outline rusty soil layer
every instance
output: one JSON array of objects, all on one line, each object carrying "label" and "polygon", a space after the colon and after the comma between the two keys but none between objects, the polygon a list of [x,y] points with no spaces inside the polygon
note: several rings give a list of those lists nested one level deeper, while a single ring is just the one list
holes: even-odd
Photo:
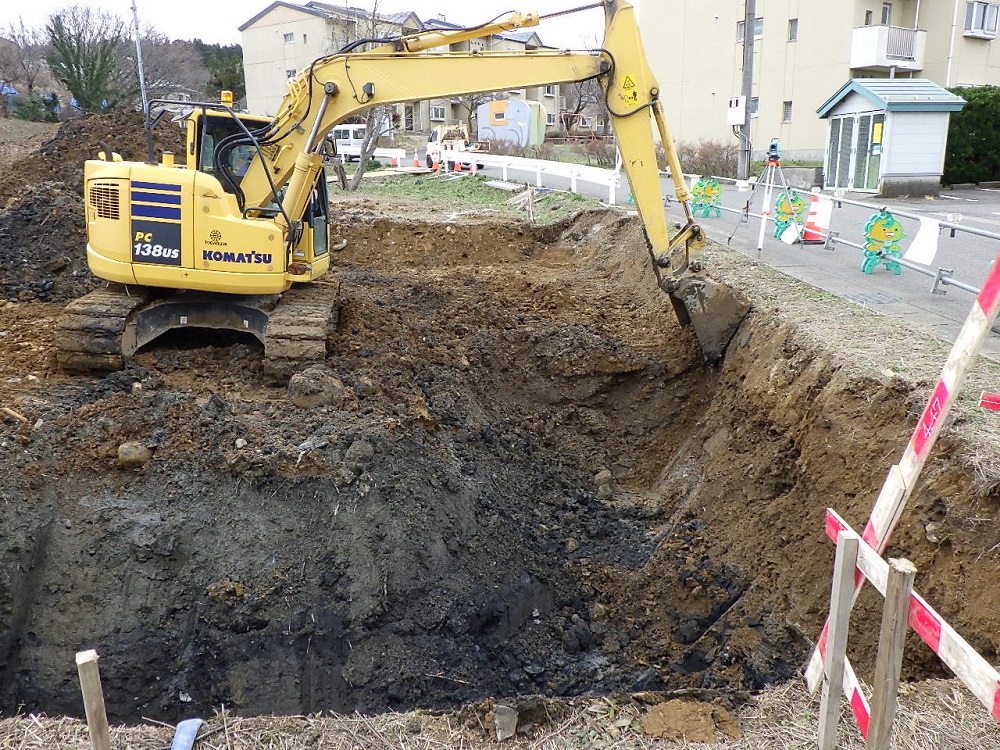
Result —
[{"label": "rusty soil layer", "polygon": [[[69,378],[51,368],[51,333],[61,305],[74,294],[73,262],[43,270],[25,287],[22,272],[5,269],[0,344],[4,413],[0,438],[0,710],[80,714],[73,652],[98,649],[109,712],[115,721],[207,715],[220,704],[244,714],[455,706],[495,695],[610,693],[690,687],[752,691],[797,674],[826,615],[834,551],[823,532],[823,510],[831,505],[859,529],[913,426],[914,397],[905,382],[861,376],[772,316],[754,312],[738,332],[722,366],[710,370],[653,281],[639,225],[617,213],[593,213],[552,229],[483,222],[440,224],[382,218],[374,207],[352,202],[338,214],[350,247],[337,257],[343,307],[324,371],[313,371],[323,404],[302,409],[262,377],[260,348],[249,341],[182,335],[140,354],[130,369],[102,378]],[[946,437],[913,496],[891,552],[914,560],[922,593],[993,663],[997,658],[996,540],[989,533],[998,493],[975,488]],[[869,590],[856,607],[851,655],[862,674],[873,663],[881,602]],[[910,679],[942,674],[932,653],[910,644],[904,676]],[[150,454],[122,467],[118,448],[129,441],[148,447]]]}]

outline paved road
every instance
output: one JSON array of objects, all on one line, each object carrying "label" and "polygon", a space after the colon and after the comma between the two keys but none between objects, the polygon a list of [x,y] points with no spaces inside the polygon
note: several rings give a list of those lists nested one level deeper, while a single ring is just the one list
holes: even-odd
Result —
[{"label": "paved road", "polygon": [[[698,218],[710,239],[726,244],[749,257],[758,259],[789,275],[892,317],[898,317],[928,330],[949,343],[953,341],[974,303],[974,294],[953,286],[939,287],[943,294],[930,292],[935,279],[905,267],[898,277],[880,266],[871,276],[860,272],[863,251],[838,242],[830,250],[821,245],[788,245],[771,236],[774,224],[770,224],[758,254],[759,219],[751,217],[748,223],[740,223],[740,211],[752,195],[751,213],[760,213],[763,200],[763,188],[753,195],[725,185],[723,205],[734,212],[723,211],[721,217]],[[937,199],[881,199],[865,194],[847,194],[846,198],[897,211],[902,210],[922,216],[1000,234],[1000,190],[974,189],[947,192]],[[953,278],[974,287],[979,287],[1000,248],[1000,241],[959,231],[954,238],[948,230],[941,231],[932,270],[941,267],[955,271]],[[833,209],[830,228],[844,239],[863,245],[865,225],[874,210],[843,203]],[[980,350],[985,355],[1000,362],[1000,334],[989,332]],[[897,216],[906,231],[901,246],[905,249],[919,228],[919,220]],[[580,183],[581,192],[606,201],[607,187]],[[509,179],[534,184],[535,173],[510,171]],[[569,180],[545,176],[545,186],[568,190]],[[663,179],[664,194],[673,195],[672,182]]]}]

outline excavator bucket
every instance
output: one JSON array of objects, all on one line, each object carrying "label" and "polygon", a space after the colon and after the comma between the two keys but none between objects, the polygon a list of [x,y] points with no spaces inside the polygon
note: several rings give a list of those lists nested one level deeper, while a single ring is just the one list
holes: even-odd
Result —
[{"label": "excavator bucket", "polygon": [[672,304],[680,322],[693,328],[708,364],[714,366],[721,360],[731,339],[751,308],[751,304],[745,295],[723,283],[702,274],[686,275],[664,287],[669,292]]}]

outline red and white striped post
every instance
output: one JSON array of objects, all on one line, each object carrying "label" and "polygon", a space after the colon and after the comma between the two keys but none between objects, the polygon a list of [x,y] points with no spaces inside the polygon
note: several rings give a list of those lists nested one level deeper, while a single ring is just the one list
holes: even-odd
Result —
[{"label": "red and white striped post", "polygon": [[[967,375],[969,366],[982,340],[1000,311],[1000,254],[998,254],[947,358],[939,380],[897,465],[891,466],[861,538],[880,555],[884,552],[937,437]],[[821,633],[806,670],[806,679],[810,692],[815,693],[820,684],[823,671],[823,657],[828,631],[828,622]],[[855,600],[864,580],[864,575],[859,575],[856,580]]]},{"label": "red and white striped post", "polygon": [[[913,592],[910,596],[908,619],[909,625],[943,662],[968,688],[992,715],[1000,722],[1000,673],[974,649],[917,593]],[[868,580],[884,596],[888,588],[889,564],[868,544],[860,543],[857,552],[857,565],[862,578]],[[826,534],[836,542],[841,535],[852,533],[850,526],[833,510],[827,509]],[[845,673],[844,687],[848,692],[848,680]]]}]

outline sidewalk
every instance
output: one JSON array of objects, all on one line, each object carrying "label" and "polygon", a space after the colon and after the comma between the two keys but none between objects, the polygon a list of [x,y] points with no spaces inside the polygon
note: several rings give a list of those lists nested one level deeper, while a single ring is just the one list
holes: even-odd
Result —
[{"label": "sidewalk", "polygon": [[[930,292],[935,280],[905,267],[898,276],[880,266],[870,275],[861,272],[862,250],[838,243],[828,250],[822,245],[788,245],[773,236],[774,224],[769,220],[760,252],[757,247],[761,219],[751,216],[747,223],[740,223],[740,213],[723,212],[721,217],[697,217],[710,239],[724,245],[732,233],[730,247],[747,256],[763,262],[788,275],[893,318],[898,318],[949,343],[953,342],[975,300],[974,294],[953,286],[942,287],[943,294]],[[978,191],[955,191],[958,195],[935,199],[882,199],[866,194],[846,194],[845,198],[866,202],[892,211],[893,207],[941,221],[953,221],[993,232],[1000,232],[1000,191]],[[1000,250],[1000,241],[959,232],[953,239],[945,229],[939,234],[938,250],[930,269],[941,267],[954,270],[954,278],[976,287],[980,286],[992,261]],[[830,228],[843,238],[864,245],[865,226],[874,212],[868,208],[843,204],[833,209]],[[1000,362],[1000,335],[991,331],[983,341],[979,353]],[[723,204],[732,209],[741,209],[750,195],[726,186]],[[905,250],[919,228],[919,220],[899,218],[905,233],[899,245]],[[760,214],[762,191],[757,192],[751,211]],[[809,193],[799,192],[808,201]]]}]

